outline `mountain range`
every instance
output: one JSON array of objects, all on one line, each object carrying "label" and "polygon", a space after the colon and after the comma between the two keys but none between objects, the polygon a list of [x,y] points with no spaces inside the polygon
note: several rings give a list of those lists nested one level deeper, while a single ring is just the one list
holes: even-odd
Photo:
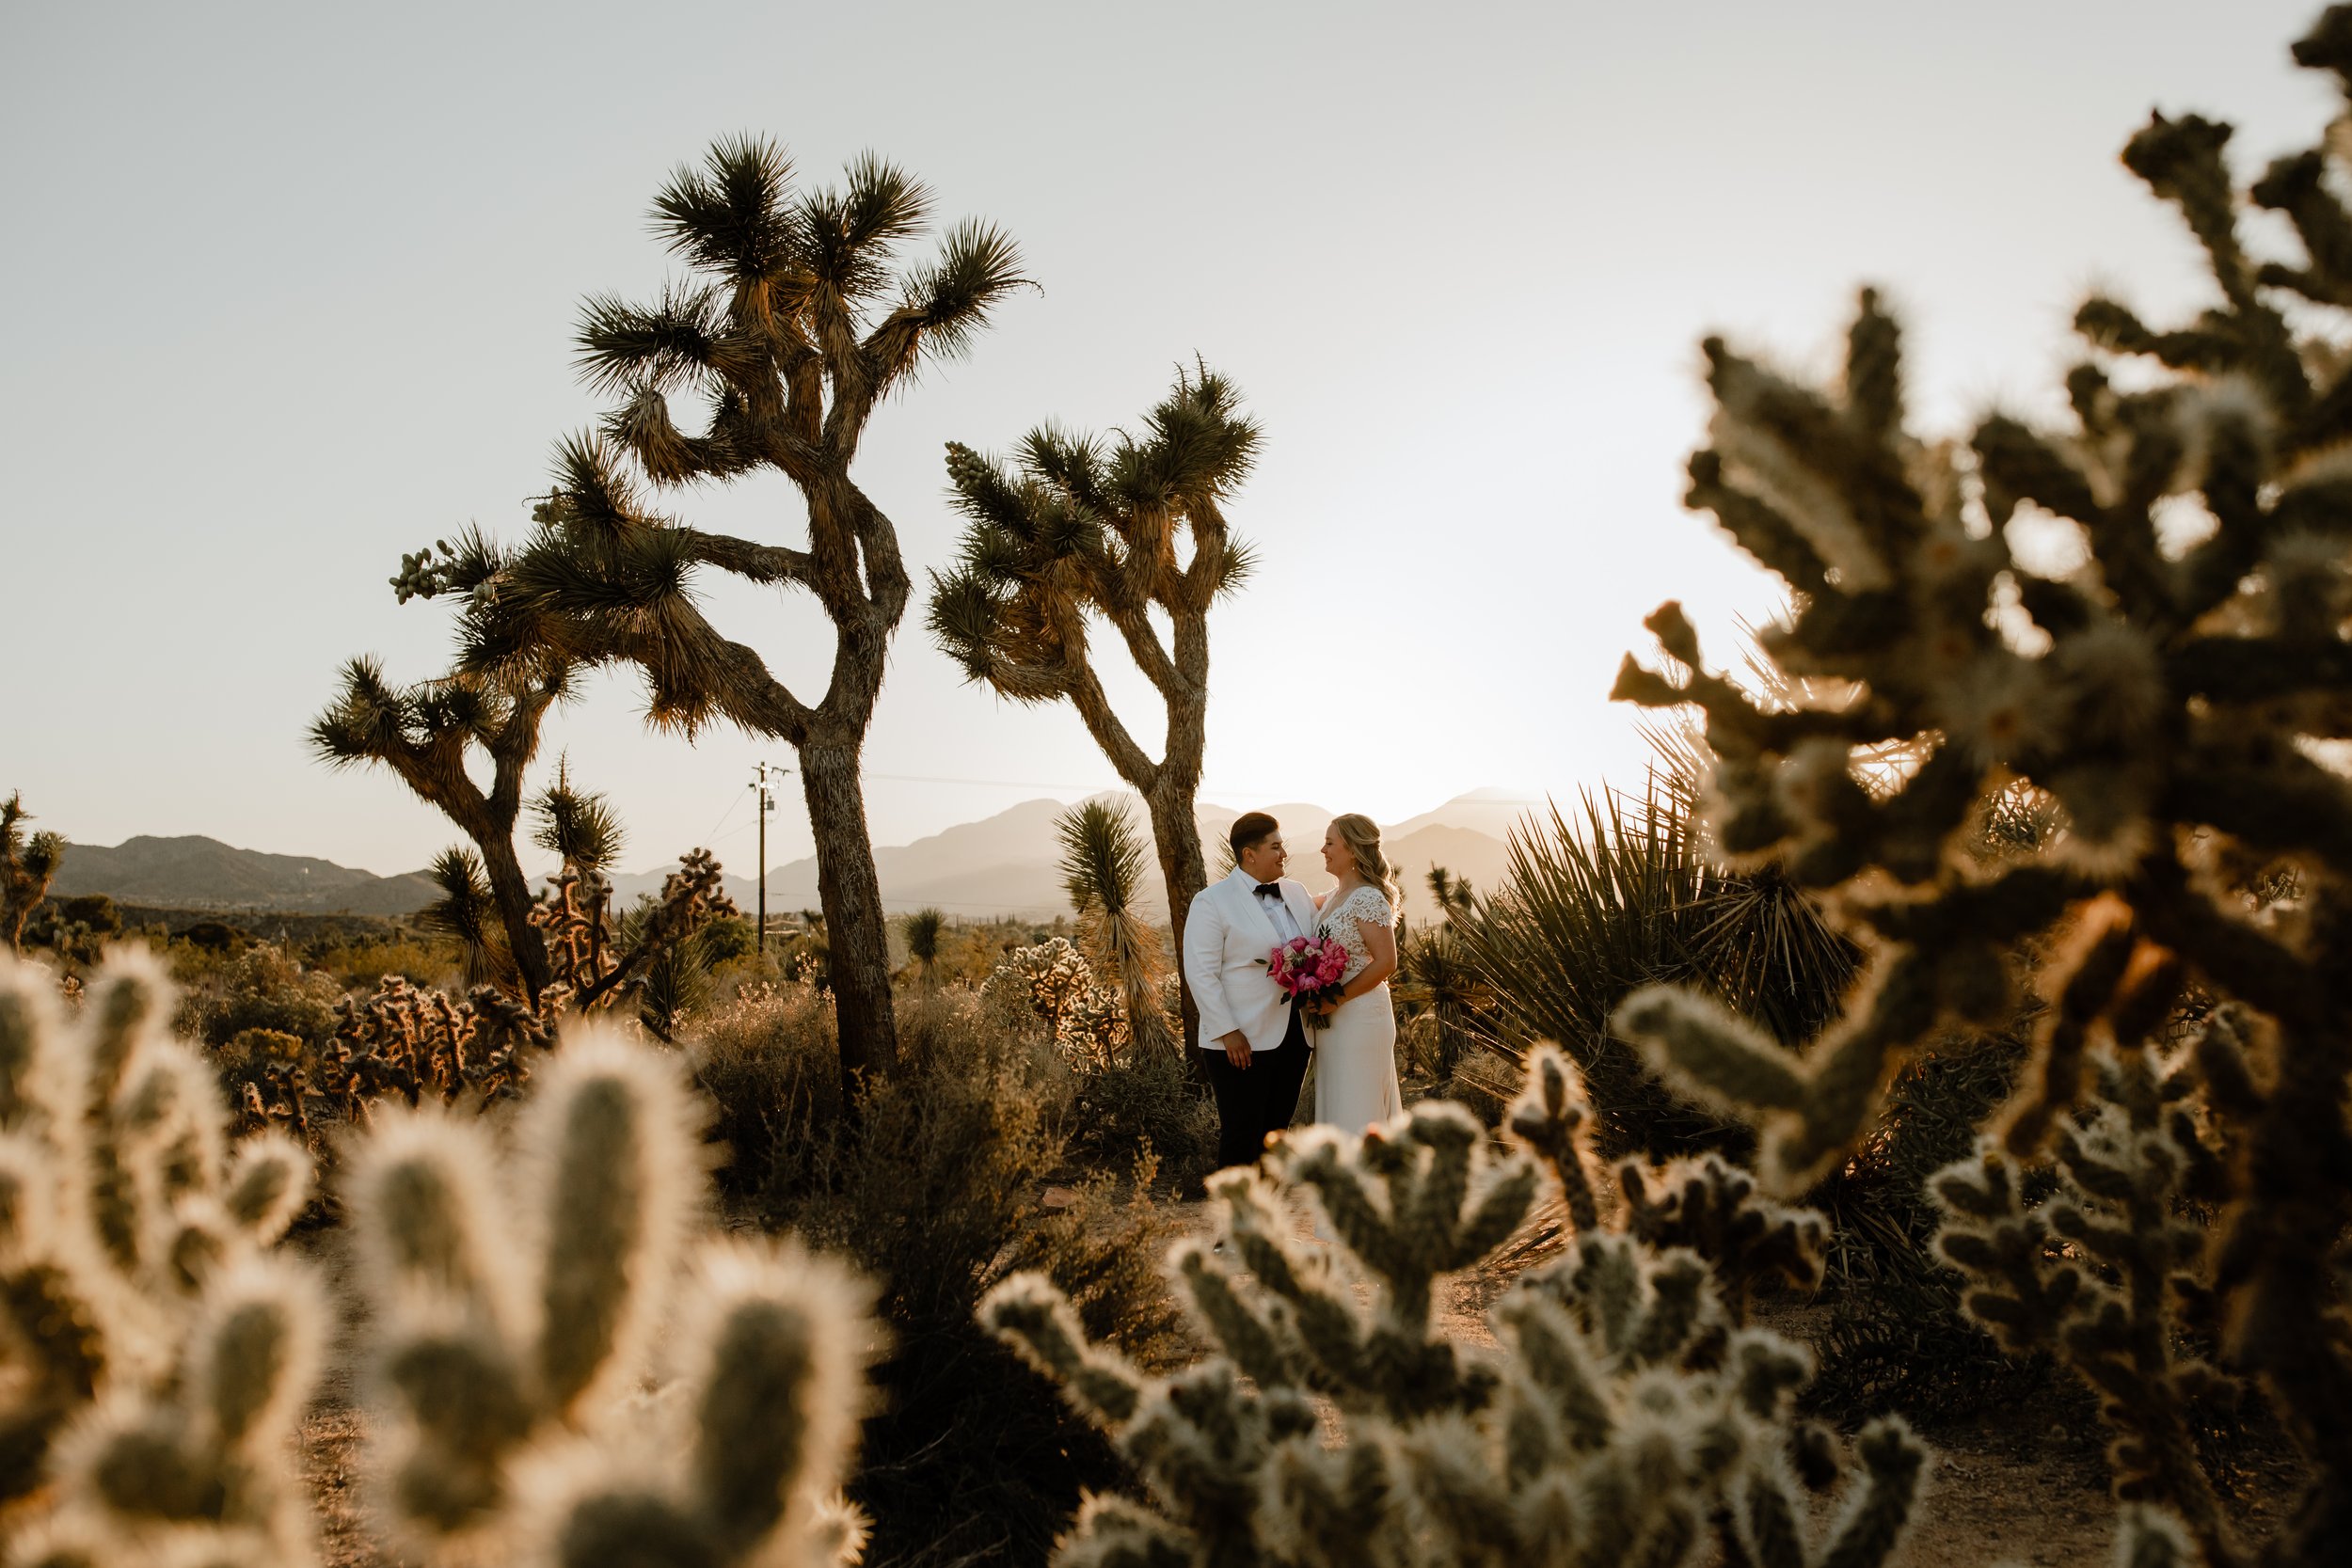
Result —
[{"label": "mountain range", "polygon": [[[201,909],[403,914],[421,909],[437,895],[422,871],[385,877],[313,858],[240,849],[209,838],[137,836],[114,847],[70,845],[51,892],[57,897],[103,893],[124,902]],[[895,913],[935,905],[952,916],[1048,918],[1070,909],[1057,868],[1055,824],[1065,805],[1039,799],[904,845],[876,847],[876,860],[886,909]],[[1511,828],[1536,808],[1518,793],[1481,789],[1384,830],[1384,840],[1410,896],[1420,895],[1428,867],[1438,863],[1486,889],[1500,881]],[[1291,872],[1313,888],[1326,884],[1316,851],[1332,815],[1325,808],[1296,802],[1273,808],[1291,851]],[[804,858],[769,868],[768,908],[771,913],[818,905],[815,859]],[[1214,872],[1221,842],[1237,812],[1207,805],[1200,816]],[[614,877],[620,902],[659,889],[671,865]],[[727,892],[747,911],[755,906],[756,885],[751,877],[728,876]],[[1154,871],[1146,896],[1164,910],[1165,893]],[[1127,797],[1139,827],[1144,822],[1138,804]]]}]

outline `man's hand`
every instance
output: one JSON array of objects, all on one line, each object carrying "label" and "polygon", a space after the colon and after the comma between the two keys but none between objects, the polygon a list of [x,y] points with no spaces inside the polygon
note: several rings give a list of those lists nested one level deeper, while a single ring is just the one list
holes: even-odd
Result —
[{"label": "man's hand", "polygon": [[1221,1037],[1219,1042],[1223,1047],[1230,1062],[1236,1069],[1247,1069],[1251,1064],[1253,1053],[1247,1036],[1243,1031],[1235,1030]]}]

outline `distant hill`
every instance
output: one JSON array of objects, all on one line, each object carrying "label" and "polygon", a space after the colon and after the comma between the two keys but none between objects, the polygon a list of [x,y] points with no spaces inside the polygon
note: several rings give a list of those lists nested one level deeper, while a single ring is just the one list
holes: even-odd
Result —
[{"label": "distant hill", "polygon": [[119,901],[189,909],[248,910],[391,915],[411,913],[436,899],[437,892],[421,873],[384,877],[318,859],[242,849],[204,836],[154,837],[142,834],[112,847],[74,844],[68,847],[51,890],[55,898],[103,893]]},{"label": "distant hill", "polygon": [[[953,916],[1008,915],[1034,920],[1070,911],[1060,879],[1054,823],[1066,808],[1060,801],[1039,799],[904,846],[877,847],[875,860],[885,909],[894,914],[934,905]],[[1426,902],[1424,879],[1431,864],[1441,864],[1486,891],[1500,882],[1507,854],[1502,838],[1478,825],[1497,821],[1497,807],[1479,797],[1466,797],[1465,824],[1450,821],[1450,805],[1423,815],[1387,838],[1386,847],[1400,870],[1409,906]],[[1311,803],[1285,803],[1269,808],[1281,823],[1293,875],[1315,890],[1329,885],[1317,853],[1333,813]],[[771,913],[815,907],[818,902],[815,859],[805,858],[769,869],[768,902]],[[1221,843],[1239,812],[1211,804],[1199,815],[1212,876],[1216,874]],[[659,889],[671,865],[613,879],[621,903]],[[728,876],[728,894],[748,911],[755,902],[755,884],[747,877]],[[1147,900],[1155,912],[1165,911],[1165,892],[1154,870],[1149,879]],[[1139,828],[1145,822],[1139,800],[1126,799]]]},{"label": "distant hill", "polygon": [[[70,845],[52,891],[58,897],[103,893],[121,901],[182,909],[386,915],[412,914],[438,895],[422,872],[383,877],[312,858],[236,848],[211,838],[139,836],[113,847]],[[1057,867],[1055,822],[1066,807],[1054,800],[1037,800],[907,844],[875,849],[885,908],[895,913],[934,905],[956,916],[1009,915],[1033,920],[1069,911]],[[1480,791],[1400,824],[1388,832],[1387,848],[1399,867],[1410,908],[1424,903],[1426,870],[1440,863],[1485,892],[1502,879],[1509,823],[1531,807],[1502,791]],[[1311,803],[1288,803],[1270,808],[1282,824],[1293,874],[1316,890],[1328,885],[1317,853],[1332,813]],[[769,908],[774,913],[818,904],[815,861],[808,857],[770,869]],[[1209,805],[1200,815],[1212,874],[1235,810]],[[613,878],[620,904],[659,889],[671,865]],[[755,882],[749,876],[730,875],[726,891],[748,911],[755,903]],[[1153,872],[1147,895],[1155,911],[1165,911],[1165,895]],[[1126,796],[1139,827],[1145,822],[1139,802]]]}]

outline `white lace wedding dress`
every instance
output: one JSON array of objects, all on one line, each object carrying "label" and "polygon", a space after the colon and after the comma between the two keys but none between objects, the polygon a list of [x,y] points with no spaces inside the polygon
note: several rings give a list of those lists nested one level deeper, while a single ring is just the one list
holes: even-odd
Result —
[{"label": "white lace wedding dress", "polygon": [[[1401,1113],[1401,1097],[1394,1059],[1395,1023],[1390,988],[1385,982],[1342,1005],[1315,1035],[1315,1120],[1355,1133]],[[1363,885],[1322,911],[1318,923],[1321,933],[1339,942],[1350,955],[1342,984],[1351,983],[1369,961],[1369,952],[1359,926],[1392,927],[1395,913],[1378,889]]]}]

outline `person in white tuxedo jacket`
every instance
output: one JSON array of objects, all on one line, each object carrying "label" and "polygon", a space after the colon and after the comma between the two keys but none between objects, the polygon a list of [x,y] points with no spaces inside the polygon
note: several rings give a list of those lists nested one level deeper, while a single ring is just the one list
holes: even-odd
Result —
[{"label": "person in white tuxedo jacket", "polygon": [[1182,959],[1200,1016],[1200,1037],[1219,1113],[1219,1166],[1255,1164],[1269,1135],[1291,1126],[1310,1054],[1308,1036],[1297,1008],[1274,981],[1266,961],[1276,943],[1316,933],[1316,909],[1304,885],[1281,876],[1287,860],[1277,821],[1265,813],[1251,812],[1235,820],[1231,833],[1236,870],[1195,895],[1189,907]]}]

